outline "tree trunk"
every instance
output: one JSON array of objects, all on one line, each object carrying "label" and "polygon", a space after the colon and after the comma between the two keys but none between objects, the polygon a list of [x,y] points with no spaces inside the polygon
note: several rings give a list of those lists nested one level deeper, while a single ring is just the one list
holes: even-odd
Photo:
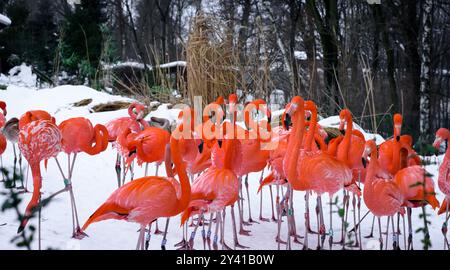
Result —
[{"label": "tree trunk", "polygon": [[424,0],[422,8],[423,12],[422,23],[422,47],[420,61],[421,59],[420,87],[420,142],[423,143],[430,141],[431,137],[432,137],[430,121],[430,113],[431,109],[430,104],[431,71],[431,34],[432,28],[431,19],[433,0]]}]

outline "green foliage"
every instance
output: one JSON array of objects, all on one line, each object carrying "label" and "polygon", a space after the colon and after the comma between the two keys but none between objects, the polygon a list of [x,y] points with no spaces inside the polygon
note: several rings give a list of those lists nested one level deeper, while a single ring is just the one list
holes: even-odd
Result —
[{"label": "green foliage", "polygon": [[69,14],[65,17],[65,21],[63,28],[66,34],[62,42],[61,51],[62,59],[62,63],[65,70],[72,74],[78,74],[83,78],[87,78],[91,81],[95,79],[97,70],[99,66],[102,55],[105,28],[104,24],[106,20],[102,10],[105,5],[105,0],[82,0],[81,4],[77,5],[74,12]]},{"label": "green foliage", "polygon": [[[1,171],[4,176],[5,180],[4,184],[6,192],[2,194],[6,196],[5,201],[1,204],[0,209],[1,212],[4,212],[12,210],[16,213],[17,221],[20,223],[24,217],[21,213],[22,210],[19,207],[22,200],[21,194],[11,187],[15,186],[14,183],[21,180],[19,176],[14,175],[10,178],[9,173],[6,169],[2,168]],[[22,232],[14,236],[10,241],[11,243],[15,243],[17,247],[21,248],[25,248],[31,250],[32,243],[35,238],[36,227],[29,225],[24,228]],[[30,219],[34,218],[37,212],[43,207],[49,204],[52,199],[48,198],[41,201],[31,212],[28,218]]]}]

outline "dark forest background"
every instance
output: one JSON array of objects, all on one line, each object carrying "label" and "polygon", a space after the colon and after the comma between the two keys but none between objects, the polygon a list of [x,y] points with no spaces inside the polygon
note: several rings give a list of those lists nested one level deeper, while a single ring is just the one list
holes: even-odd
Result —
[{"label": "dark forest background", "polygon": [[[334,115],[342,108],[349,107],[358,122],[365,128],[385,135],[392,134],[392,115],[397,112],[404,114],[404,131],[426,140],[440,126],[449,126],[450,48],[450,0],[381,0],[381,4],[370,4],[362,0],[276,0],[272,1],[252,0],[214,0],[81,0],[77,5],[65,0],[0,0],[0,12],[11,18],[13,25],[0,31],[0,72],[6,73],[9,69],[23,62],[30,64],[55,84],[63,72],[73,79],[71,83],[88,84],[101,90],[105,64],[130,61],[142,63],[144,67],[186,59],[186,49],[195,16],[202,14],[218,22],[215,30],[226,35],[230,49],[236,55],[234,61],[244,75],[237,80],[236,88],[245,90],[243,94],[264,98],[283,91],[286,100],[295,95],[300,95],[317,103],[323,116]],[[157,80],[152,80],[152,87],[157,86]]]}]

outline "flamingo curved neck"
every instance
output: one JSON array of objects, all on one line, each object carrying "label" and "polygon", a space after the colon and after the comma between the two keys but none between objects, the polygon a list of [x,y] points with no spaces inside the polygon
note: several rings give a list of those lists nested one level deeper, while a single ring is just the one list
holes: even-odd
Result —
[{"label": "flamingo curved neck", "polygon": [[286,174],[288,181],[295,181],[297,177],[297,170],[296,168],[300,150],[303,140],[303,136],[305,123],[304,114],[304,109],[303,102],[301,102],[293,118],[293,128],[289,136],[288,143],[288,151],[285,156],[288,157],[287,171]]},{"label": "flamingo curved neck", "polygon": [[181,195],[178,202],[179,202],[177,211],[178,213],[185,210],[188,205],[190,201],[191,193],[191,189],[189,179],[186,172],[186,164],[182,160],[179,147],[179,141],[172,136],[170,143],[170,151],[172,158],[175,165],[175,169],[179,177],[180,184],[181,188]]},{"label": "flamingo curved neck", "polygon": [[313,142],[314,141],[314,137],[317,124],[317,111],[315,108],[311,108],[309,109],[311,112],[311,118],[306,141],[305,150],[310,151],[311,151]]},{"label": "flamingo curved neck", "polygon": [[345,116],[346,124],[346,128],[344,137],[342,141],[341,146],[343,151],[337,152],[341,155],[338,158],[343,161],[347,161],[348,159],[349,152],[351,143],[352,132],[353,128],[353,124],[352,117],[350,113],[347,113]]}]

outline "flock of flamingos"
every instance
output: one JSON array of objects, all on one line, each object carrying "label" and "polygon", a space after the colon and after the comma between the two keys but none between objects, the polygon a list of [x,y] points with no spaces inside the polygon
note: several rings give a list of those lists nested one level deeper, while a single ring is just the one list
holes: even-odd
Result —
[{"label": "flock of flamingos", "polygon": [[[433,180],[427,176],[419,157],[412,148],[412,136],[401,134],[402,117],[399,113],[393,117],[394,136],[377,147],[373,140],[366,141],[362,133],[352,128],[352,114],[348,109],[341,110],[339,129],[343,135],[329,140],[325,131],[319,124],[316,105],[297,96],[288,103],[282,116],[281,126],[271,128],[271,113],[262,99],[246,103],[263,114],[244,113],[244,127],[236,124],[238,98],[234,93],[226,99],[220,97],[205,108],[203,117],[200,121],[203,128],[199,129],[193,120],[195,109],[187,108],[180,112],[176,127],[172,132],[167,119],[153,118],[149,122],[145,121],[145,106],[134,102],[128,109],[129,117],[117,118],[103,125],[94,125],[84,117],[70,118],[57,125],[54,117],[44,110],[30,110],[19,118],[6,119],[6,104],[1,102],[0,124],[3,130],[0,140],[0,154],[5,151],[7,141],[18,146],[21,155],[28,161],[33,177],[33,192],[18,229],[21,233],[34,212],[40,211],[42,178],[40,168],[41,162],[55,159],[66,187],[52,196],[69,191],[71,202],[73,237],[79,239],[85,238],[88,227],[102,220],[115,219],[138,223],[140,227],[136,249],[148,249],[152,224],[158,227],[158,221],[165,217],[165,231],[156,231],[164,235],[160,248],[165,249],[169,220],[180,214],[184,237],[176,246],[182,249],[193,249],[194,239],[200,226],[205,249],[230,249],[225,240],[226,208],[230,208],[234,248],[246,248],[239,243],[238,235],[249,235],[245,227],[256,221],[252,217],[248,184],[248,173],[261,172],[259,192],[261,211],[263,198],[262,187],[269,188],[272,208],[272,219],[277,225],[274,241],[290,250],[292,241],[299,243],[307,250],[309,237],[317,237],[317,249],[332,249],[335,244],[346,248],[347,222],[351,205],[353,209],[353,229],[357,245],[362,246],[360,223],[362,219],[360,209],[362,200],[370,211],[369,217],[373,216],[372,230],[378,219],[380,249],[388,242],[389,226],[392,230],[393,248],[400,249],[400,217],[408,221],[408,244],[404,239],[404,248],[413,249],[411,210],[427,204],[447,215],[442,230],[445,240],[445,248],[450,249],[446,234],[449,217],[450,180],[450,152],[448,148],[439,170],[438,187],[447,197],[441,204],[436,198]],[[72,174],[77,155],[82,152],[95,155],[105,150],[110,142],[117,151],[116,171],[118,188],[80,227],[72,184]],[[342,192],[344,214],[341,215],[340,240],[333,239],[333,219],[330,207],[329,220],[326,225],[326,214],[322,210],[322,194],[328,193],[331,199],[337,192]],[[299,236],[296,229],[292,191],[305,191],[305,235]],[[146,168],[144,177],[125,182],[127,172],[132,174],[135,161],[140,165],[152,163],[166,166],[166,176],[149,176]],[[309,199],[316,194],[317,231],[312,230],[310,220]],[[437,131],[433,146],[438,149],[442,143],[450,137],[450,131],[444,127]],[[61,151],[66,153],[69,161],[67,171],[61,167],[57,157]],[[386,240],[382,238],[381,217],[387,217]],[[280,228],[287,225],[287,234],[282,236]],[[270,221],[260,211],[260,221]],[[244,211],[248,205],[248,219],[244,221]],[[269,174],[264,177],[264,168],[269,168]],[[276,190],[275,200],[273,196],[273,186]],[[264,144],[275,146],[265,148]],[[22,189],[27,190],[22,181]]]}]

